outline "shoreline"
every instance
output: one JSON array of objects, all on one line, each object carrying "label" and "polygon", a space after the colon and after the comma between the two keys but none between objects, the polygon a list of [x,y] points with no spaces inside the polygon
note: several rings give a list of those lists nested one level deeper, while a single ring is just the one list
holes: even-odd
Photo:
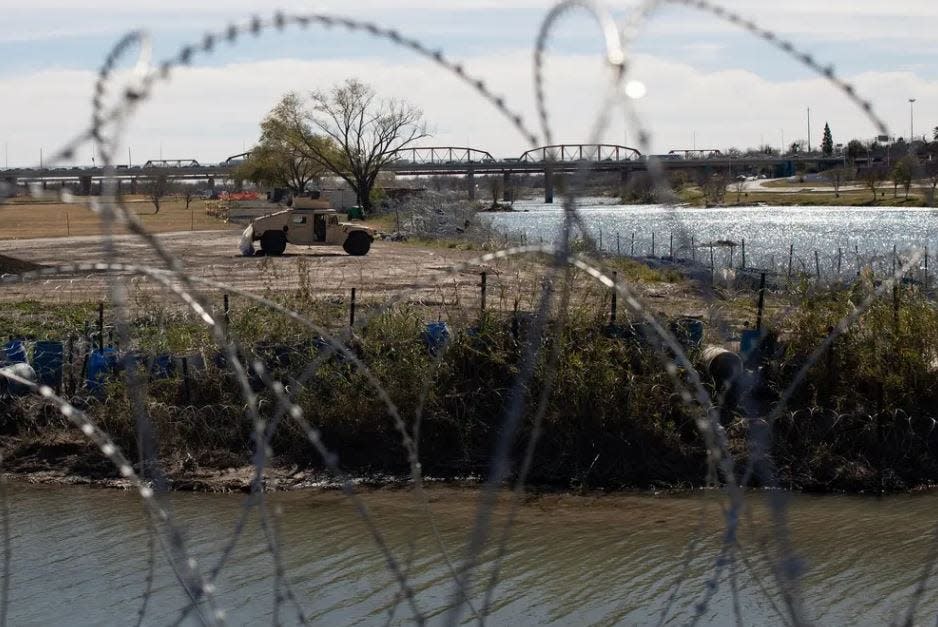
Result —
[{"label": "shoreline", "polygon": [[[0,475],[4,481],[30,485],[59,486],[80,486],[98,489],[132,490],[133,482],[121,476],[101,454],[91,460],[97,451],[93,445],[78,438],[59,438],[43,444],[34,441],[29,444],[30,455],[17,455],[16,449],[3,451]],[[255,469],[253,465],[238,464],[232,465],[202,466],[190,459],[165,461],[162,468],[169,484],[168,493],[247,494],[251,492]],[[524,487],[526,497],[551,496],[585,497],[616,496],[672,496],[711,491],[724,491],[725,485],[709,486],[693,483],[664,484],[647,486],[623,485],[618,487],[581,486],[531,482]],[[344,485],[329,470],[303,467],[276,459],[269,460],[264,472],[263,491],[269,493],[302,491],[341,492]],[[927,482],[900,489],[848,489],[796,484],[774,488],[763,486],[748,486],[742,489],[748,492],[762,492],[776,489],[794,494],[876,497],[920,494],[938,492],[938,483]],[[348,475],[348,479],[356,490],[413,490],[414,482],[409,473],[359,471]],[[425,489],[480,490],[485,484],[485,477],[468,473],[454,476],[424,476],[420,478]],[[514,486],[513,480],[508,480],[501,487],[500,492],[511,492]]]}]

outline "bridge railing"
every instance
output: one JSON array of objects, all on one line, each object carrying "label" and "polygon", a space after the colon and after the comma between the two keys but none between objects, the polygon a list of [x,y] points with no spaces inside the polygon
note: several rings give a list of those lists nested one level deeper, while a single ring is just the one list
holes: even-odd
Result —
[{"label": "bridge railing", "polygon": [[626,146],[610,144],[562,144],[539,147],[532,149],[522,154],[518,161],[524,163],[563,162],[578,162],[582,161],[595,162],[613,162],[637,160],[641,158],[641,152],[634,148]]},{"label": "bridge railing", "polygon": [[414,147],[398,150],[395,154],[395,159],[400,162],[416,164],[452,165],[462,165],[476,163],[493,163],[497,160],[488,151],[465,147]]},{"label": "bridge railing", "polygon": [[247,151],[242,153],[228,157],[224,162],[224,164],[229,165],[234,164],[234,163],[245,159],[249,157],[252,153],[252,151]]}]

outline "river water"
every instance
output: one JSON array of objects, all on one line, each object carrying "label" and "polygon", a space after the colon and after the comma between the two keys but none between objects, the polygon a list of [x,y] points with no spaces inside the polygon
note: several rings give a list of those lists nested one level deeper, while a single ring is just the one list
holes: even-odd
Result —
[{"label": "river water", "polygon": [[[651,255],[653,233],[656,256],[669,255],[672,233],[674,237],[675,256],[689,258],[695,256],[709,264],[709,251],[701,244],[722,240],[746,244],[746,266],[787,271],[790,248],[794,244],[794,267],[815,271],[814,251],[818,251],[823,274],[836,273],[839,248],[841,273],[855,273],[857,262],[891,268],[893,246],[901,252],[938,245],[938,210],[927,208],[851,207],[786,207],[700,208],[610,204],[610,199],[584,198],[578,202],[589,234],[597,240],[601,237],[604,251],[640,255]],[[552,205],[527,200],[514,203],[515,212],[483,214],[485,219],[502,232],[525,236],[528,243],[553,241],[562,223],[562,210],[559,202]],[[717,249],[715,264],[730,263],[728,248]],[[741,263],[741,246],[734,250],[734,265]],[[691,242],[697,247],[696,253],[691,253]]]},{"label": "river water", "polygon": [[[724,497],[715,492],[680,495],[545,496],[528,500],[521,508],[494,596],[489,624],[656,624],[673,595],[667,624],[685,624],[693,618],[713,575],[722,540]],[[11,533],[10,625],[133,625],[144,598],[148,567],[147,530],[139,499],[132,492],[78,487],[41,487],[8,483]],[[799,582],[806,618],[821,624],[884,624],[903,617],[932,546],[938,494],[875,497],[789,495],[788,519],[792,545],[803,572]],[[271,495],[287,577],[309,621],[319,624],[409,624],[414,616],[409,605],[395,603],[397,587],[383,557],[347,499],[335,492],[300,491]],[[453,586],[429,521],[407,490],[379,490],[363,493],[374,522],[398,560],[404,563],[417,605],[433,625],[443,623]],[[716,589],[701,616],[701,624],[734,623],[734,580],[743,624],[784,624],[773,606],[784,606],[768,565],[777,548],[765,503],[768,493],[750,493],[739,537],[743,553],[721,570]],[[231,624],[270,624],[274,615],[273,564],[254,516],[217,583],[216,599]],[[171,497],[176,516],[203,569],[212,566],[229,538],[244,501],[241,495],[178,494]],[[433,521],[448,552],[458,562],[475,516],[478,490],[440,487],[429,489]],[[187,602],[159,548],[144,624],[172,624]],[[938,582],[933,581],[919,604],[917,619],[932,625],[938,612]],[[473,607],[479,609],[494,552],[483,551],[472,595]],[[285,624],[296,623],[296,613],[288,603],[279,609]],[[497,508],[496,524],[503,522],[506,508]],[[462,621],[473,621],[468,609]]]}]

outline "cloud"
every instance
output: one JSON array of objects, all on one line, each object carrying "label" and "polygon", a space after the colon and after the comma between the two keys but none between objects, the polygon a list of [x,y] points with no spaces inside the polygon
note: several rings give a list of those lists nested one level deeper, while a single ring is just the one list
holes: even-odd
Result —
[{"label": "cloud", "polygon": [[[474,146],[501,156],[518,155],[526,146],[511,124],[469,87],[428,62],[368,59],[317,61],[290,59],[254,62],[180,70],[141,107],[127,128],[127,144],[132,148],[134,163],[159,157],[160,146],[165,158],[196,158],[205,162],[220,161],[254,142],[259,121],[283,92],[325,87],[355,75],[373,84],[381,95],[404,98],[422,107],[436,133],[428,144]],[[637,105],[652,135],[654,152],[690,147],[696,134],[697,147],[755,146],[760,140],[776,145],[806,137],[806,107],[812,107],[815,144],[825,121],[830,122],[836,141],[875,135],[875,128],[824,80],[812,78],[774,83],[744,70],[701,72],[688,64],[649,55],[635,59],[634,77],[648,84],[648,96]],[[29,75],[0,79],[0,93],[4,94],[4,115],[0,123],[0,141],[8,142],[11,165],[26,165],[37,161],[41,146],[47,157],[58,144],[88,126],[93,72],[69,70],[49,70]],[[546,69],[548,98],[556,141],[574,143],[585,140],[605,93],[605,69],[597,56],[566,55],[548,58]],[[938,101],[938,84],[922,80],[910,72],[869,72],[852,77],[860,93],[870,95],[878,111],[897,126],[896,134],[907,135],[910,96],[918,97],[919,135],[938,123],[926,117]],[[533,127],[536,115],[529,54],[520,52],[470,58],[465,67],[483,78]],[[622,143],[626,138],[622,111],[613,111],[611,127],[601,138],[608,143]],[[90,162],[91,147],[79,153],[79,162]],[[636,137],[634,128],[628,131],[629,144]]]},{"label": "cloud", "polygon": [[[241,21],[255,14],[268,17],[276,8],[288,13],[324,12],[389,22],[406,30],[408,24],[419,29],[419,20],[413,20],[415,14],[428,16],[458,12],[490,13],[494,16],[528,10],[535,25],[555,3],[551,0],[428,0],[359,0],[351,4],[343,0],[321,0],[313,4],[306,0],[283,0],[274,7],[264,0],[228,0],[224,2],[194,3],[189,0],[138,0],[131,4],[123,0],[88,0],[77,7],[72,0],[14,0],[6,3],[5,17],[17,25],[16,29],[6,28],[0,35],[0,41],[48,38],[63,33],[62,28],[47,26],[60,23],[75,34],[98,34],[107,28],[113,35],[139,26],[207,29],[234,21]],[[866,39],[900,38],[904,41],[929,40],[938,26],[938,4],[932,0],[852,0],[848,2],[818,2],[814,0],[790,0],[781,4],[760,0],[719,0],[720,4],[788,37],[810,36],[830,41],[852,41]],[[729,32],[736,27],[689,8],[664,3],[653,21],[653,33],[669,33],[686,36]],[[637,2],[606,2],[609,8],[622,16],[628,15]],[[488,28],[498,31],[499,19],[491,19]],[[407,12],[408,19],[402,23],[399,18],[401,12]]]}]

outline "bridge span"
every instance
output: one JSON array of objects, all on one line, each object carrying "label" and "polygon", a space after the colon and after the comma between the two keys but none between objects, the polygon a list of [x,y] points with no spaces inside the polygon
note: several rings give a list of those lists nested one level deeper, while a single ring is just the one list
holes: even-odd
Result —
[{"label": "bridge span", "polygon": [[[469,147],[441,146],[412,147],[398,151],[383,169],[400,176],[461,176],[466,178],[469,199],[474,199],[476,191],[475,175],[499,175],[503,177],[504,195],[508,200],[512,175],[544,175],[545,202],[553,202],[555,177],[587,169],[592,172],[618,172],[624,184],[633,173],[647,171],[650,162],[657,161],[665,171],[682,170],[739,173],[759,168],[771,168],[779,177],[794,174],[796,164],[830,166],[842,163],[842,157],[826,157],[822,155],[786,156],[762,155],[738,156],[726,155],[717,150],[674,150],[665,155],[643,155],[637,148],[610,144],[560,144],[530,149],[517,158],[497,158],[487,151]],[[101,181],[111,176],[119,189],[128,184],[130,193],[135,193],[138,183],[164,177],[170,180],[206,181],[213,190],[216,181],[229,180],[241,160],[249,156],[249,152],[236,155],[219,164],[202,164],[195,159],[150,161],[141,166],[115,166],[108,171],[101,167],[77,167],[13,168],[0,170],[0,178],[15,191],[16,185],[69,186],[83,196],[100,190]]]}]

